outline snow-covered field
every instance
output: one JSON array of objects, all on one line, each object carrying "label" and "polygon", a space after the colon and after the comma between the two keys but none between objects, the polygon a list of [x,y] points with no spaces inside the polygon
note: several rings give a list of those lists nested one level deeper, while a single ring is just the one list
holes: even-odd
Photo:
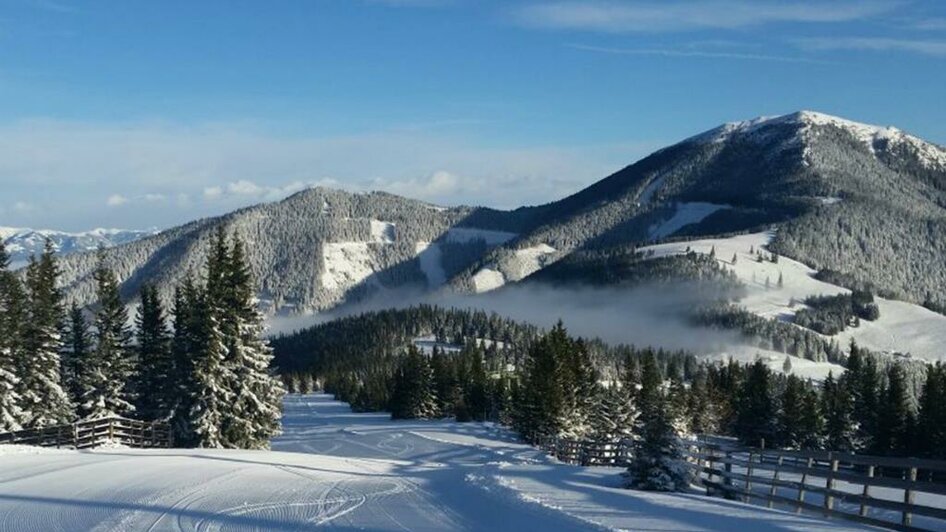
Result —
[{"label": "snow-covered field", "polygon": [[[846,289],[813,278],[816,272],[802,263],[780,256],[777,263],[766,260],[759,262],[751,250],[762,250],[765,257],[772,255],[764,249],[774,235],[770,231],[727,238],[668,243],[641,248],[645,252],[653,251],[655,257],[685,253],[687,249],[700,253],[710,253],[714,248],[717,261],[735,274],[747,287],[747,294],[739,303],[751,312],[764,317],[788,321],[803,305],[802,301],[811,295],[832,295],[850,292]],[[862,319],[859,327],[849,328],[834,338],[845,347],[852,337],[861,345],[872,350],[909,353],[916,357],[932,361],[946,359],[946,317],[914,304],[880,298],[875,298],[880,310],[880,318],[873,323]],[[777,286],[781,275],[782,287]]]},{"label": "snow-covered field", "polygon": [[448,422],[392,422],[383,414],[352,414],[346,405],[323,395],[292,396],[286,400],[285,434],[273,443],[274,451],[110,449],[84,452],[0,447],[0,530],[23,531],[94,530],[296,530],[323,527],[375,530],[579,530],[610,529],[641,530],[854,530],[855,525],[786,513],[697,494],[665,494],[630,491],[616,487],[621,480],[617,469],[576,467],[559,464],[513,439],[507,431],[487,424],[459,424]]}]

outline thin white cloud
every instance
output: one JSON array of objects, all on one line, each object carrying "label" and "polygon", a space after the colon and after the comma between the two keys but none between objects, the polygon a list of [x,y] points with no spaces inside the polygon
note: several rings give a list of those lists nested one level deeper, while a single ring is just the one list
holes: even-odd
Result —
[{"label": "thin white cloud", "polygon": [[691,49],[656,48],[623,48],[607,47],[579,44],[569,44],[568,47],[583,51],[616,55],[649,56],[692,58],[726,59],[741,60],[804,63],[824,63],[826,62],[805,57],[782,56],[731,51],[715,51]]},{"label": "thin white cloud", "polygon": [[35,206],[31,203],[24,201],[16,201],[12,207],[13,211],[20,213],[24,213],[31,212],[35,210]]},{"label": "thin white cloud", "polygon": [[536,2],[513,10],[513,20],[528,27],[614,33],[644,33],[686,31],[706,29],[731,29],[785,22],[808,23],[824,23],[860,20],[888,12],[903,2],[895,0],[837,0],[833,2],[754,0],[669,0],[662,2],[633,2],[608,0],[564,1]]},{"label": "thin white cloud", "polygon": [[[358,135],[326,137],[274,135],[245,123],[187,127],[160,123],[97,124],[44,120],[28,120],[0,125],[0,179],[7,194],[64,206],[54,211],[39,210],[24,216],[13,212],[9,202],[6,225],[50,225],[69,229],[105,225],[165,227],[259,202],[278,199],[312,183],[355,190],[384,190],[444,204],[475,204],[503,208],[549,201],[573,192],[665,145],[669,139],[619,142],[596,145],[553,145],[501,148],[485,145],[451,132],[398,130]],[[129,201],[124,208],[101,209],[109,196],[118,194]],[[438,171],[456,176],[457,182]]]},{"label": "thin white cloud", "polygon": [[942,31],[946,30],[946,18],[929,18],[927,19],[918,21],[911,25],[913,29],[925,31]]},{"label": "thin white cloud", "polygon": [[128,203],[128,198],[122,195],[118,194],[112,194],[107,198],[106,203],[107,206],[114,207],[121,206]]},{"label": "thin white cloud", "polygon": [[826,38],[809,38],[796,40],[796,44],[804,49],[814,51],[850,50],[863,51],[896,52],[906,52],[939,57],[946,57],[946,40],[920,40],[870,37],[828,37]]}]

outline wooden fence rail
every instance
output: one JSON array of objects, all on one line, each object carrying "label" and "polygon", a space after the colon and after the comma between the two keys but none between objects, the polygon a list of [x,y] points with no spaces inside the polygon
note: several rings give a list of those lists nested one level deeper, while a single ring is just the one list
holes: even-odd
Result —
[{"label": "wooden fence rail", "polygon": [[946,461],[882,457],[823,451],[785,451],[744,447],[703,439],[687,442],[687,458],[692,463],[704,486],[723,495],[749,502],[754,499],[765,502],[770,508],[777,504],[799,513],[806,511],[819,513],[827,517],[837,517],[897,530],[946,529]]},{"label": "wooden fence rail", "polygon": [[[806,512],[850,520],[896,530],[946,530],[946,461],[882,457],[823,451],[788,451],[743,447],[730,438],[702,437],[684,441],[686,459],[693,466],[695,475],[711,494],[717,493],[746,502],[761,502],[772,508],[778,506],[800,513]],[[633,441],[628,439],[604,441],[551,438],[541,442],[540,447],[561,461],[569,464],[626,467],[632,459]]]},{"label": "wooden fence rail", "polygon": [[165,422],[150,422],[117,417],[105,418],[78,422],[73,424],[49,426],[41,428],[0,433],[0,444],[19,444],[49,447],[72,447],[78,449],[88,448],[110,442],[138,448],[169,448],[173,446],[173,436],[169,424]]}]

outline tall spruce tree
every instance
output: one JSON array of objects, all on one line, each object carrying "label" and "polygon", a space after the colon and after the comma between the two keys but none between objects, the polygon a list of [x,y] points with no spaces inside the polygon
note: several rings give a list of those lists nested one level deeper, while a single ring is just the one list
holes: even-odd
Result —
[{"label": "tall spruce tree", "polygon": [[10,260],[2,240],[0,238],[0,431],[11,431],[20,429],[24,417],[21,407],[21,399],[18,389],[19,380],[18,373],[18,358],[23,355],[22,350],[20,330],[23,322],[25,310],[25,299],[19,279],[9,271]]},{"label": "tall spruce tree", "polygon": [[920,407],[918,423],[918,449],[920,454],[930,458],[941,459],[946,458],[946,365],[939,361],[937,365],[929,365],[926,381],[920,400]]},{"label": "tall spruce tree", "polygon": [[641,376],[641,386],[637,401],[640,413],[637,419],[637,431],[638,437],[634,447],[634,456],[629,468],[631,486],[639,489],[663,491],[676,491],[684,489],[689,485],[690,479],[689,467],[684,460],[678,436],[674,428],[674,421],[669,403],[663,388],[663,381],[654,356],[648,356],[643,361]]},{"label": "tall spruce tree", "polygon": [[395,373],[390,408],[392,419],[424,419],[434,417],[438,415],[433,385],[433,373],[427,357],[416,348],[412,343],[400,360]]},{"label": "tall spruce tree", "polygon": [[235,238],[223,264],[226,300],[222,310],[223,320],[232,324],[223,330],[232,335],[226,339],[228,355],[224,363],[230,367],[227,373],[233,400],[224,417],[224,435],[228,447],[258,449],[268,448],[270,439],[280,433],[281,405],[285,391],[279,379],[271,373],[272,350],[262,337],[264,328],[262,316],[257,308],[254,284],[246,258],[242,241]]},{"label": "tall spruce tree", "polygon": [[856,436],[856,427],[853,420],[853,404],[852,399],[845,386],[834,379],[830,372],[823,383],[821,397],[821,410],[824,415],[824,446],[829,449],[844,452],[849,452],[855,450]]},{"label": "tall spruce tree", "polygon": [[81,410],[87,420],[116,416],[130,416],[135,410],[134,380],[136,375],[135,357],[131,347],[132,333],[129,328],[127,310],[120,296],[118,282],[114,274],[101,259],[95,274],[97,289],[97,308],[95,314],[95,348],[84,365],[81,377],[82,396],[81,401]]},{"label": "tall spruce tree", "polygon": [[777,427],[776,420],[776,408],[772,386],[771,372],[762,360],[756,360],[748,369],[746,379],[742,386],[738,399],[738,412],[735,429],[736,435],[744,444],[754,446],[771,445],[775,439]]},{"label": "tall spruce tree", "polygon": [[81,408],[82,402],[82,382],[87,370],[86,365],[89,361],[93,345],[90,328],[83,309],[73,302],[69,310],[64,342],[64,349],[62,360],[63,383],[73,403],[77,405],[79,417],[84,415]]},{"label": "tall spruce tree", "polygon": [[915,417],[907,389],[906,377],[902,367],[898,364],[892,364],[888,371],[886,385],[881,393],[882,398],[878,415],[875,435],[872,448],[874,453],[884,455],[903,455],[909,452],[912,446],[911,438],[914,429]]},{"label": "tall spruce tree", "polygon": [[226,362],[229,355],[222,320],[222,313],[218,303],[211,298],[209,289],[197,287],[190,302],[188,327],[191,340],[192,373],[189,378],[191,385],[188,400],[190,407],[187,424],[188,430],[193,436],[194,445],[205,448],[217,448],[224,447],[227,441],[223,431],[223,425],[226,414],[226,410],[234,399],[232,390],[227,386],[232,380],[229,375],[229,369]]},{"label": "tall spruce tree", "polygon": [[847,363],[847,370],[839,380],[840,384],[851,397],[852,405],[852,417],[855,427],[855,447],[857,451],[874,448],[873,439],[877,431],[878,415],[880,404],[881,374],[873,357],[861,350],[852,339]]},{"label": "tall spruce tree", "polygon": [[563,365],[572,344],[563,325],[560,321],[552,330],[538,340],[529,348],[524,365],[524,371],[516,402],[515,426],[521,435],[531,443],[539,443],[546,438],[557,437],[563,432],[567,405],[562,383]]},{"label": "tall spruce tree", "polygon": [[54,257],[55,251],[52,242],[47,239],[40,259],[32,258],[26,272],[28,298],[27,315],[23,329],[23,355],[19,361],[19,390],[24,417],[24,427],[38,427],[66,423],[75,416],[67,394],[61,384],[61,359],[63,315],[62,296],[58,286],[59,270]]},{"label": "tall spruce tree", "polygon": [[139,363],[138,383],[136,387],[137,395],[137,413],[143,420],[166,420],[171,418],[177,391],[174,368],[174,361],[165,313],[156,288],[152,286],[144,286],[140,292],[140,304],[136,317],[136,351]]},{"label": "tall spruce tree", "polygon": [[194,399],[198,388],[196,362],[199,343],[198,332],[198,303],[200,294],[192,278],[189,274],[175,290],[172,310],[173,316],[173,332],[171,341],[172,371],[171,379],[173,391],[172,402],[169,406],[171,417],[171,423],[176,442],[182,446],[192,446],[198,444],[191,416]]}]

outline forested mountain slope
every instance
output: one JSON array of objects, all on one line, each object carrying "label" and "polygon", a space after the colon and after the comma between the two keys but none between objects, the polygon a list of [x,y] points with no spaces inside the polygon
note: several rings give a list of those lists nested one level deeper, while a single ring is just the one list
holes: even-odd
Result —
[{"label": "forested mountain slope", "polygon": [[[518,281],[576,252],[587,258],[601,252],[615,256],[654,242],[777,229],[768,249],[819,270],[835,270],[850,284],[868,285],[881,294],[917,302],[943,303],[946,285],[946,150],[892,128],[868,126],[813,112],[727,124],[665,148],[571,196],[549,204],[506,211],[466,207],[442,208],[384,193],[354,194],[321,188],[306,190],[280,202],[250,207],[221,217],[197,221],[106,251],[106,260],[122,279],[125,295],[132,296],[143,282],[154,282],[167,297],[170,286],[201,264],[212,232],[220,225],[248,242],[253,270],[259,281],[263,303],[276,313],[320,311],[387,289],[409,289],[425,292],[445,285],[462,292],[484,292]],[[90,302],[94,254],[79,254],[62,259],[68,294],[83,304]],[[592,261],[570,260],[569,276],[600,282],[598,272],[614,269],[599,255]],[[586,272],[580,271],[582,263],[595,264]]]}]

